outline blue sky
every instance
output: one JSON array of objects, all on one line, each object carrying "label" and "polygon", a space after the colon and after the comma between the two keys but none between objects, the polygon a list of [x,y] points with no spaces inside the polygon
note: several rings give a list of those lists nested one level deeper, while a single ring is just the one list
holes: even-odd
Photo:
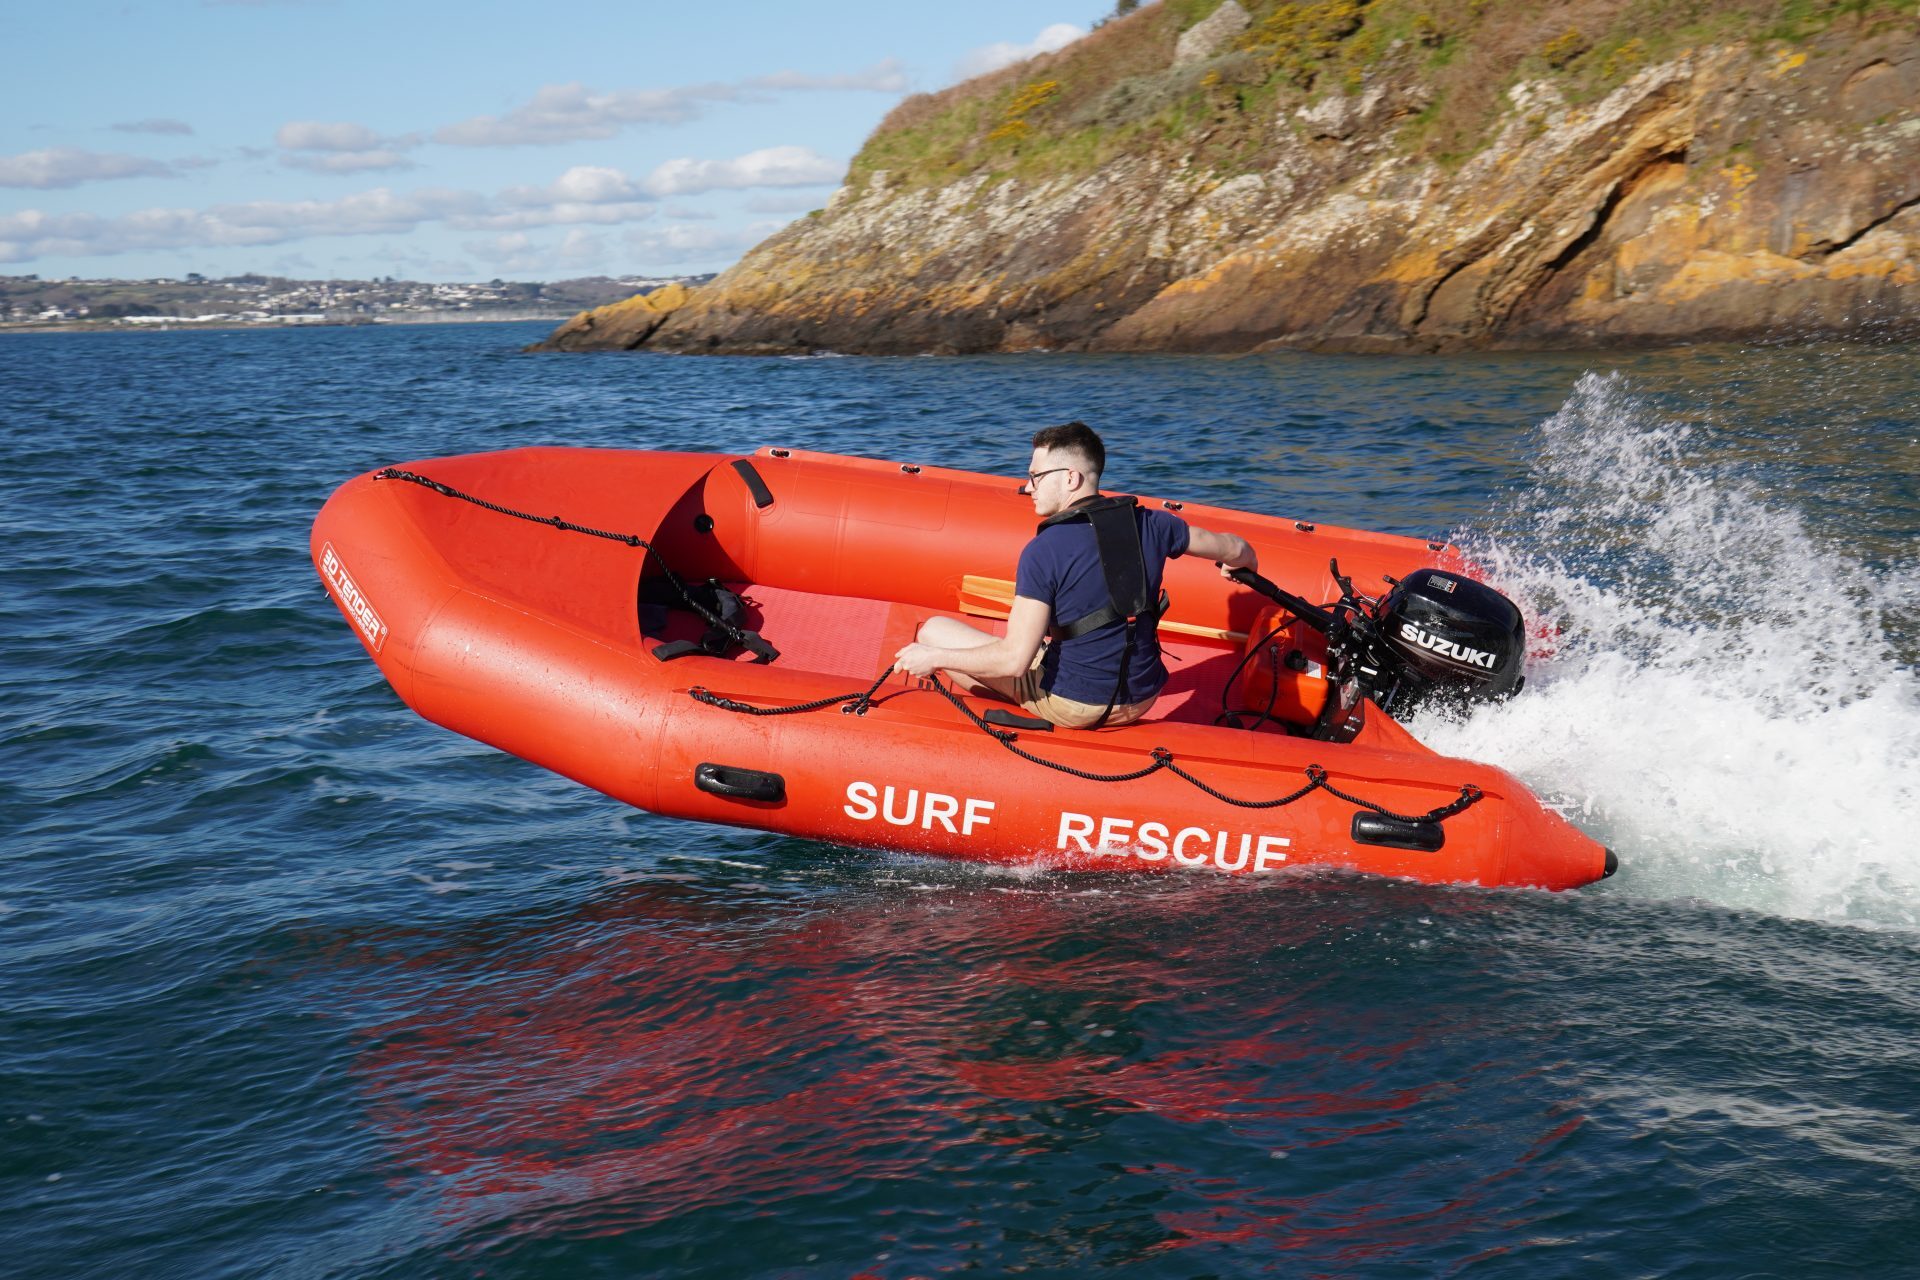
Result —
[{"label": "blue sky", "polygon": [[551,8],[476,0],[177,0],[173,3],[7,0],[0,22],[10,45],[0,110],[0,273],[90,277],[223,276],[253,271],[293,276],[448,280],[688,273],[722,268],[780,225],[824,203],[865,136],[906,93],[930,90],[1074,38],[1112,7],[1102,0],[976,0],[960,5],[868,1],[688,3],[586,0]]}]

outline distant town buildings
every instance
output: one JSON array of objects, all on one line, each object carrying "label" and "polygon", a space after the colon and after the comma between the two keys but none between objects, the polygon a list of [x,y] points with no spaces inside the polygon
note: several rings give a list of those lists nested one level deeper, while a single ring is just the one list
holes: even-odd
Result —
[{"label": "distant town buildings", "polygon": [[442,320],[564,319],[582,310],[620,300],[677,281],[698,285],[712,276],[596,277],[554,282],[433,283],[382,278],[369,281],[308,281],[250,275],[214,280],[190,272],[183,278],[42,280],[37,276],[0,277],[0,328],[67,327],[133,327],[414,323]]}]

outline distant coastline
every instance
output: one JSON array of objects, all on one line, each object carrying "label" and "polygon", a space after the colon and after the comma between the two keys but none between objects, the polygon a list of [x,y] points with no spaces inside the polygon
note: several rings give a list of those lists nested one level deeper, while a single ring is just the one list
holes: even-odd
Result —
[{"label": "distant coastline", "polygon": [[139,322],[124,320],[80,320],[19,324],[0,322],[0,335],[17,334],[124,333],[390,327],[463,324],[545,323],[569,318],[555,313],[487,312],[445,312],[375,318],[313,319],[294,317],[259,320],[231,320],[187,321],[171,317]]},{"label": "distant coastline", "polygon": [[0,333],[335,327],[374,324],[487,323],[563,320],[579,312],[672,283],[700,284],[712,276],[589,277],[552,282],[445,283],[396,280],[307,280],[249,275],[214,280],[193,273],[183,278],[43,280],[36,276],[0,276]]}]

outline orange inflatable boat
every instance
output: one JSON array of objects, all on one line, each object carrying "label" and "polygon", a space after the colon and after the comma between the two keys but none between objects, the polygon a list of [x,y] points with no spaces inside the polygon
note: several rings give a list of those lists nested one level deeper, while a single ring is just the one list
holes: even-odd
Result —
[{"label": "orange inflatable boat", "polygon": [[[351,479],[330,498],[313,525],[312,556],[329,593],[396,692],[423,717],[657,814],[765,829],[817,840],[1005,864],[1255,873],[1325,865],[1428,881],[1568,888],[1611,874],[1614,858],[1501,770],[1428,751],[1389,714],[1459,672],[1459,688],[1517,686],[1518,617],[1449,546],[1141,496],[1203,527],[1246,537],[1273,583],[1233,584],[1204,561],[1170,561],[1161,641],[1171,679],[1151,714],[1139,723],[1094,731],[1052,729],[1003,704],[890,672],[892,656],[935,613],[991,625],[1007,613],[1014,563],[1037,522],[1017,479],[769,447],[749,457],[532,447],[408,463]],[[1493,613],[1476,619],[1454,609],[1484,597]]]}]

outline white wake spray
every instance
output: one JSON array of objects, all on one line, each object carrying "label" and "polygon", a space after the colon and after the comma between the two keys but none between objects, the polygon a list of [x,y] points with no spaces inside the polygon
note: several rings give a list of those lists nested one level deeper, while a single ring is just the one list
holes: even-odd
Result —
[{"label": "white wake spray", "polygon": [[1459,722],[1420,721],[1415,732],[1441,752],[1497,763],[1515,773],[1621,856],[1614,892],[1689,897],[1797,916],[1904,926],[1920,926],[1920,676],[1891,639],[1920,598],[1911,561],[1880,573],[1811,535],[1790,494],[1768,495],[1716,444],[1712,430],[1666,417],[1619,376],[1588,375],[1537,433],[1533,482],[1498,531],[1470,548],[1531,619],[1558,624],[1553,655],[1532,661],[1523,696]]}]

